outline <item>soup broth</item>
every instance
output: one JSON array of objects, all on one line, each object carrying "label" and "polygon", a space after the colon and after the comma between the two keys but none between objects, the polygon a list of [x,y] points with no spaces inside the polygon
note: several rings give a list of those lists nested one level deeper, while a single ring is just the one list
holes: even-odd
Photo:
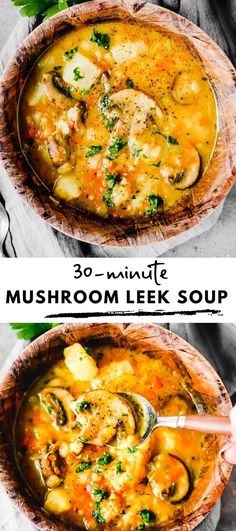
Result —
[{"label": "soup broth", "polygon": [[[142,446],[137,446],[139,439],[132,421],[131,413],[115,394],[107,400],[108,393],[137,392],[149,400],[160,414],[168,415],[197,413],[186,382],[176,367],[164,362],[164,358],[156,353],[154,358],[139,351],[107,345],[90,349],[75,343],[64,351],[65,359],[58,361],[34,383],[26,394],[19,412],[16,425],[16,457],[23,477],[44,509],[68,525],[92,530],[99,529],[142,530],[151,527],[160,528],[173,521],[179,521],[193,512],[206,489],[216,456],[215,437],[196,432],[178,429],[158,428]],[[113,431],[117,431],[120,443],[116,446],[102,444],[114,435]]]},{"label": "soup broth", "polygon": [[32,70],[24,87],[19,108],[19,118],[22,149],[30,164],[57,200],[61,200],[103,217],[130,217],[151,216],[169,209],[185,198],[192,186],[200,186],[213,151],[216,135],[216,108],[214,94],[201,62],[194,49],[181,36],[143,25],[118,21],[86,26],[71,32],[56,42],[40,57]]}]

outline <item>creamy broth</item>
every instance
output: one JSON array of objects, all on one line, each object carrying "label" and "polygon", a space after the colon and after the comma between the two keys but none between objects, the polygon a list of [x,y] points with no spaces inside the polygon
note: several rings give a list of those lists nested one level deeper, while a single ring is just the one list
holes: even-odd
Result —
[{"label": "creamy broth", "polygon": [[[106,404],[106,393],[137,392],[149,400],[156,410],[167,415],[197,413],[185,381],[174,364],[166,364],[162,356],[153,358],[139,351],[107,345],[94,348],[84,348],[78,343],[64,350],[65,359],[57,362],[31,386],[24,399],[17,418],[16,429],[16,457],[23,477],[33,491],[39,503],[49,513],[55,515],[66,524],[92,530],[100,528],[106,530],[113,528],[130,531],[141,530],[151,527],[158,528],[191,514],[207,486],[216,456],[214,437],[196,432],[176,429],[160,428],[155,431],[149,441],[138,447],[139,438],[133,426],[129,411],[110,400]],[[113,429],[118,430],[119,446],[101,446],[105,436],[112,437]],[[94,398],[96,394],[101,395],[100,408]],[[88,444],[94,440],[98,444]]]},{"label": "creamy broth", "polygon": [[110,22],[81,28],[66,35],[58,41],[40,57],[30,74],[23,90],[19,111],[22,148],[29,162],[56,198],[103,217],[128,217],[151,216],[171,208],[185,197],[192,186],[200,186],[214,147],[216,135],[216,108],[214,94],[199,58],[182,37],[143,25],[119,22]]}]

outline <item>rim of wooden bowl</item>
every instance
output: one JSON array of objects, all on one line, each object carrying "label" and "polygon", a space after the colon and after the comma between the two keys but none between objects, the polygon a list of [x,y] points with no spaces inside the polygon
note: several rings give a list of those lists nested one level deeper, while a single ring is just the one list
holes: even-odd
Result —
[{"label": "rim of wooden bowl", "polygon": [[[220,203],[226,197],[236,178],[236,156],[235,147],[236,141],[235,110],[233,104],[233,97],[236,92],[234,79],[235,71],[232,64],[224,53],[208,35],[195,25],[180,15],[159,6],[138,0],[96,0],[69,8],[37,27],[18,48],[17,52],[6,68],[0,86],[0,155],[6,170],[16,190],[41,218],[45,220],[54,228],[67,235],[92,244],[114,246],[129,246],[150,245],[176,236],[202,222]],[[70,30],[83,24],[116,19],[131,20],[135,22],[144,23],[180,34],[196,49],[202,60],[204,68],[212,83],[216,98],[218,110],[218,138],[210,164],[204,175],[204,180],[191,189],[189,194],[185,200],[168,211],[147,219],[142,218],[117,220],[111,218],[104,219],[71,206],[53,202],[50,198],[50,194],[33,172],[20,149],[17,127],[17,105],[21,89],[28,74],[38,56],[58,38]]]},{"label": "rim of wooden bowl", "polygon": [[[43,366],[43,370],[61,356],[62,349],[67,345],[77,341],[81,341],[90,344],[94,341],[102,343],[110,341],[114,344],[141,349],[154,357],[155,350],[164,355],[171,365],[178,364],[178,369],[189,378],[192,391],[197,396],[201,396],[210,414],[228,415],[232,406],[227,392],[220,378],[209,363],[194,347],[178,336],[160,326],[152,324],[79,324],[75,323],[62,325],[42,335],[26,347],[9,369],[0,386],[0,475],[1,483],[14,504],[30,519],[33,524],[44,531],[58,531],[58,520],[51,518],[40,509],[32,495],[28,490],[19,474],[14,458],[12,429],[19,404],[24,392],[39,373]],[[197,526],[206,516],[215,504],[222,493],[229,479],[232,467],[225,462],[221,455],[220,450],[226,442],[226,437],[220,437],[217,449],[218,455],[214,468],[207,481],[205,490],[200,500],[194,501],[191,513],[183,520],[163,526],[162,529],[170,531],[189,531]],[[73,528],[60,522],[60,530],[65,531]]]}]

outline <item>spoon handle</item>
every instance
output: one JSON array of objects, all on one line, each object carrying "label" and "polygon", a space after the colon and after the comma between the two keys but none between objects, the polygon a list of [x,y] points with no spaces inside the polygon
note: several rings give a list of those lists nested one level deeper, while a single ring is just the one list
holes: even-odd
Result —
[{"label": "spoon handle", "polygon": [[223,434],[230,435],[231,433],[231,425],[229,417],[214,416],[206,415],[194,415],[192,416],[187,416],[179,417],[178,427],[187,429],[191,430],[200,431],[207,433]]}]

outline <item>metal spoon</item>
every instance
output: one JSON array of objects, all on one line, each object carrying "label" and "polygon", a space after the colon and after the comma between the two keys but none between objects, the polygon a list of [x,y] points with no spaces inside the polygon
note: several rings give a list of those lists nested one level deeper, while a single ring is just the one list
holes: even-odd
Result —
[{"label": "metal spoon", "polygon": [[131,405],[136,420],[137,430],[141,438],[138,446],[144,443],[151,435],[156,428],[161,427],[180,428],[214,434],[218,434],[231,435],[231,425],[229,417],[205,415],[169,416],[160,417],[149,402],[149,401],[140,395],[133,393],[118,393]]}]

